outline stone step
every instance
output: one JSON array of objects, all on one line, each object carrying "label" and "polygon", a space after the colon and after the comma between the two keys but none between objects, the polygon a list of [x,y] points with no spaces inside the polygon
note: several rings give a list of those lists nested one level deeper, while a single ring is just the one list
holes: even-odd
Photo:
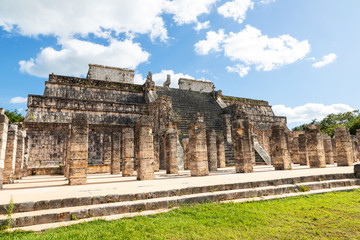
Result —
[{"label": "stone step", "polygon": [[[147,199],[98,204],[51,209],[16,213],[12,214],[12,227],[19,227],[58,222],[65,222],[73,220],[90,218],[91,217],[97,217],[136,212],[169,208],[183,204],[187,204],[224,201],[254,197],[259,197],[304,191],[334,188],[360,185],[360,179],[344,179],[309,182],[304,182],[289,184],[285,184],[270,186],[259,186],[255,188],[236,189],[219,191],[214,191],[184,195],[177,195],[169,197],[160,197],[151,199]],[[0,216],[0,224],[6,222],[6,216]]]}]

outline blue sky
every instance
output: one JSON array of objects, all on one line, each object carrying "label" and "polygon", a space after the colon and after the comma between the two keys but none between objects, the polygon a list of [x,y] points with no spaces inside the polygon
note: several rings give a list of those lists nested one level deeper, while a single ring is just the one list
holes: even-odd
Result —
[{"label": "blue sky", "polygon": [[172,74],[172,86],[176,87],[178,77],[185,77],[213,81],[217,89],[221,89],[225,95],[268,100],[277,115],[287,116],[290,127],[321,118],[329,114],[359,109],[358,93],[360,42],[360,33],[357,29],[360,24],[360,1],[356,0],[250,0],[219,1],[213,0],[156,0],[108,1],[82,0],[75,1],[67,0],[40,1],[2,0],[0,4],[0,107],[7,109],[18,109],[25,114],[27,94],[43,94],[44,86],[48,74],[52,73],[64,75],[85,76],[87,72],[87,64],[91,63],[136,69],[136,83],[142,83],[148,71],[152,71],[154,80],[160,85],[166,80],[166,74]]}]

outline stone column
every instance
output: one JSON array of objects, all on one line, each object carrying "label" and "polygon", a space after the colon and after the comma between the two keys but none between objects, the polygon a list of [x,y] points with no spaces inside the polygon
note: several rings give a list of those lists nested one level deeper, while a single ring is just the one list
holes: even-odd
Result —
[{"label": "stone column", "polygon": [[208,161],[209,171],[217,171],[217,151],[216,138],[216,134],[215,130],[208,130],[207,133],[207,145]]},{"label": "stone column", "polygon": [[70,152],[70,156],[69,161],[70,159],[69,170],[69,185],[83,185],[87,183],[87,177],[88,155],[88,122],[86,114],[74,114],[71,125]]},{"label": "stone column", "polygon": [[357,162],[359,157],[358,154],[359,154],[358,150],[357,141],[357,137],[354,135],[350,135],[352,146],[353,158],[354,162]]},{"label": "stone column", "polygon": [[337,154],[336,149],[336,140],[334,135],[332,139],[331,137],[332,149],[333,149],[334,163],[336,163],[336,158]]},{"label": "stone column", "polygon": [[320,127],[319,125],[311,124],[313,125],[308,125],[305,132],[307,140],[307,147],[309,162],[310,168],[315,168],[326,167],[325,155],[323,142],[322,135],[320,131]]},{"label": "stone column", "polygon": [[229,114],[225,114],[223,117],[224,133],[225,139],[227,143],[232,143],[232,139],[231,124],[231,115]]},{"label": "stone column", "polygon": [[14,174],[16,157],[17,143],[17,138],[18,126],[13,124],[9,126],[7,138],[6,152],[5,155],[4,174],[3,178],[4,180],[4,184],[9,184],[14,182]]},{"label": "stone column", "polygon": [[329,135],[323,134],[323,140],[325,155],[326,164],[334,164],[334,158],[332,146],[331,139]]},{"label": "stone column", "polygon": [[217,135],[216,138],[217,156],[217,167],[220,168],[225,168],[226,166],[225,150],[224,141],[224,137],[221,135]]},{"label": "stone column", "polygon": [[358,151],[360,154],[360,129],[356,129],[356,136],[358,140]]},{"label": "stone column", "polygon": [[132,128],[124,128],[123,131],[123,139],[122,144],[123,142],[122,149],[122,176],[126,177],[127,176],[133,176],[134,174],[134,129]]},{"label": "stone column", "polygon": [[8,123],[8,119],[6,115],[4,114],[5,112],[3,108],[0,108],[0,189],[2,189],[3,185],[3,180],[4,166],[6,147],[7,143]]},{"label": "stone column", "polygon": [[19,130],[17,134],[17,144],[16,157],[14,175],[14,179],[21,179],[22,175],[22,171],[24,164],[25,146],[26,131],[24,130]]},{"label": "stone column", "polygon": [[65,176],[67,180],[69,180],[70,164],[71,146],[71,124],[69,124],[68,127],[68,132],[66,140],[65,158],[64,161],[64,176]]},{"label": "stone column", "polygon": [[289,139],[288,144],[289,142],[289,148],[291,159],[294,164],[300,164],[299,149],[299,143],[298,138],[299,132],[295,131],[291,131],[293,132],[289,132]]},{"label": "stone column", "polygon": [[154,159],[153,136],[152,130],[153,126],[153,121],[151,117],[147,115],[142,115],[138,120],[136,126],[135,141],[136,146],[135,148],[136,156],[136,160],[137,180],[150,180],[154,179]]},{"label": "stone column", "polygon": [[166,132],[164,141],[165,141],[165,156],[166,173],[169,174],[177,174],[179,169],[178,167],[178,163],[177,154],[178,153],[177,148],[177,132],[175,128],[170,124],[169,123],[169,128]]},{"label": "stone column", "polygon": [[189,140],[188,138],[184,138],[183,140],[182,138],[182,142],[184,151],[184,170],[189,170],[189,148],[188,143],[189,145]]},{"label": "stone column", "polygon": [[206,126],[203,119],[203,116],[198,113],[195,121],[189,124],[189,146],[190,164],[189,169],[190,167],[191,176],[204,176],[209,175],[208,160],[207,156],[206,133]]},{"label": "stone column", "polygon": [[253,172],[253,163],[255,160],[255,155],[251,135],[251,126],[249,120],[243,120],[239,119],[232,122],[234,147],[235,161],[235,169],[237,173],[246,173]]},{"label": "stone column", "polygon": [[29,139],[28,135],[25,139],[25,144],[24,159],[24,163],[22,171],[22,177],[27,177],[28,175],[28,166],[29,152],[30,148],[29,150]]},{"label": "stone column", "polygon": [[303,132],[303,134],[299,134],[298,140],[299,144],[299,159],[300,165],[306,166],[304,165],[309,165],[309,161],[308,156],[306,145],[306,136]]},{"label": "stone column", "polygon": [[160,167],[160,145],[159,138],[160,138],[158,134],[156,135],[154,135],[154,171],[157,172],[159,171]]},{"label": "stone column", "polygon": [[347,127],[338,127],[340,128],[335,128],[335,134],[337,154],[336,157],[338,167],[339,166],[352,166],[353,164],[353,158],[352,145],[350,137],[350,134]]},{"label": "stone column", "polygon": [[112,150],[112,144],[111,133],[104,133],[103,138],[103,164],[107,165],[111,165],[111,161],[112,157],[111,158]]},{"label": "stone column", "polygon": [[291,159],[288,145],[287,140],[286,131],[286,127],[284,124],[280,123],[276,123],[271,126],[271,132],[272,130],[270,143],[271,153],[271,157],[272,163],[276,171],[277,170],[290,170],[291,168]]},{"label": "stone column", "polygon": [[120,144],[121,138],[121,132],[115,131],[112,134],[112,145],[111,164],[111,174],[120,174],[121,170],[120,168],[121,150],[121,142]]}]

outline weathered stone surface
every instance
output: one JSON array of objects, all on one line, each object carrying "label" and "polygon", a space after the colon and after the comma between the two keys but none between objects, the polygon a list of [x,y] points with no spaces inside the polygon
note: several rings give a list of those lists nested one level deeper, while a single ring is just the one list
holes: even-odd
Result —
[{"label": "weathered stone surface", "polygon": [[123,131],[123,139],[122,144],[123,142],[122,151],[122,176],[133,176],[134,174],[134,129],[132,128],[124,128]]},{"label": "weathered stone surface", "polygon": [[217,169],[217,153],[216,138],[216,134],[215,130],[208,130],[207,133],[207,145],[208,157],[208,161],[209,171],[216,171]]},{"label": "weathered stone surface", "polygon": [[248,120],[243,120],[239,119],[232,122],[232,131],[234,144],[235,162],[235,169],[237,173],[246,173],[253,172],[253,164],[255,161],[255,156],[251,136],[251,130],[252,126]]},{"label": "weathered stone surface", "polygon": [[232,139],[231,126],[231,115],[229,114],[225,114],[223,117],[224,132],[224,136],[227,143],[232,143]]},{"label": "weathered stone surface", "polygon": [[224,137],[221,135],[217,135],[216,138],[217,156],[217,167],[220,168],[225,168],[226,166],[225,149],[224,141]]},{"label": "weathered stone surface", "polygon": [[356,178],[360,178],[360,164],[358,163],[359,164],[354,164],[354,174]]},{"label": "weathered stone surface", "polygon": [[8,124],[8,119],[6,115],[4,113],[4,109],[2,108],[0,108],[0,189],[2,189],[3,183],[3,179],[4,165],[6,149],[7,142]]},{"label": "weathered stone surface", "polygon": [[188,143],[189,145],[189,140],[188,138],[184,138],[182,141],[184,152],[184,170],[189,170],[189,164],[190,160],[189,153],[189,148]]},{"label": "weathered stone surface", "polygon": [[24,166],[25,150],[25,145],[26,131],[24,130],[19,130],[17,134],[17,144],[16,157],[14,175],[14,179],[21,179]]},{"label": "weathered stone surface", "polygon": [[331,139],[329,135],[323,134],[323,140],[325,155],[326,164],[334,164],[334,158],[332,146]]},{"label": "weathered stone surface", "polygon": [[291,158],[288,145],[287,140],[286,126],[283,124],[275,124],[270,128],[272,129],[272,133],[270,142],[271,150],[271,155],[272,163],[276,171],[277,170],[287,170],[291,169]]},{"label": "weathered stone surface", "polygon": [[300,165],[309,165],[309,160],[307,151],[306,142],[306,136],[303,132],[301,135],[300,133],[298,138],[299,146],[299,157]]},{"label": "weathered stone surface", "polygon": [[320,131],[320,126],[315,124],[311,124],[313,125],[308,125],[305,132],[307,140],[306,142],[307,152],[308,152],[309,164],[311,168],[315,168],[326,167],[325,155],[323,142],[322,135]]},{"label": "weathered stone surface", "polygon": [[189,124],[189,145],[190,167],[189,165],[191,176],[205,176],[209,174],[208,163],[207,151],[206,138],[206,126],[203,119],[203,115],[197,114],[196,121]]},{"label": "weathered stone surface", "polygon": [[291,161],[295,164],[300,164],[299,148],[299,144],[298,137],[300,133],[299,131],[290,131],[288,134],[288,145],[290,153],[291,159]]},{"label": "weathered stone surface", "polygon": [[176,128],[171,124],[170,123],[170,128],[166,131],[165,136],[165,153],[166,173],[169,174],[177,174],[179,169],[178,167],[177,150],[177,138],[178,140]]},{"label": "weathered stone surface", "polygon": [[334,161],[336,164],[336,158],[337,154],[336,149],[336,140],[334,135],[333,138],[331,140],[333,152],[334,157]]},{"label": "weathered stone surface", "polygon": [[27,177],[28,175],[28,166],[29,150],[29,139],[27,136],[25,139],[25,143],[24,158],[24,162],[23,162],[24,164],[22,170],[22,177]]},{"label": "weathered stone surface", "polygon": [[89,64],[89,70],[87,76],[87,78],[91,79],[102,80],[112,82],[130,83],[134,83],[134,70],[104,66],[100,65],[93,64]]},{"label": "weathered stone surface", "polygon": [[69,169],[69,185],[81,185],[86,184],[87,180],[87,175],[88,153],[88,123],[86,114],[75,114],[72,120],[71,129],[70,146]]},{"label": "weathered stone surface", "polygon": [[9,126],[8,131],[6,148],[4,166],[3,182],[4,184],[8,184],[13,183],[14,179],[15,164],[16,158],[17,142],[17,138],[18,126],[13,124]]},{"label": "weathered stone surface", "polygon": [[120,168],[121,152],[121,132],[118,132],[116,131],[112,133],[112,145],[111,164],[111,174],[120,174],[121,170]]},{"label": "weathered stone surface", "polygon": [[352,166],[354,161],[353,153],[352,144],[349,131],[347,127],[338,127],[340,128],[335,128],[336,150],[336,154],[337,153],[336,157],[337,165],[340,166]]},{"label": "weathered stone surface", "polygon": [[203,92],[209,93],[213,91],[213,86],[214,86],[213,82],[205,81],[194,80],[190,79],[180,78],[178,82],[179,88],[179,89],[186,90],[190,90],[194,91]]},{"label": "weathered stone surface", "polygon": [[[152,130],[153,126],[153,120],[150,116],[144,115],[139,118],[136,126],[135,135],[135,139],[136,147],[135,145],[136,158],[136,162],[137,180],[150,180],[154,179],[154,159],[153,136]],[[177,160],[176,165],[177,167]]]},{"label": "weathered stone surface", "polygon": [[356,135],[350,135],[352,145],[353,157],[354,158],[353,161],[355,162],[359,161],[359,155],[358,148],[358,144]]}]

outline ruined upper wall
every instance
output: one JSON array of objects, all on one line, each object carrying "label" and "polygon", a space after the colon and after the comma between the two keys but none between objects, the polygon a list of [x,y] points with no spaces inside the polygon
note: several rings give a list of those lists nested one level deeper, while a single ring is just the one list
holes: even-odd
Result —
[{"label": "ruined upper wall", "polygon": [[93,79],[107,81],[112,82],[129,83],[133,84],[134,82],[134,70],[112,67],[105,66],[92,64],[89,64],[89,68],[87,76],[88,79]]},{"label": "ruined upper wall", "polygon": [[179,88],[180,89],[185,90],[189,90],[201,92],[207,92],[209,93],[213,91],[213,86],[214,86],[213,82],[203,81],[201,81],[189,79],[180,78],[178,82]]}]

